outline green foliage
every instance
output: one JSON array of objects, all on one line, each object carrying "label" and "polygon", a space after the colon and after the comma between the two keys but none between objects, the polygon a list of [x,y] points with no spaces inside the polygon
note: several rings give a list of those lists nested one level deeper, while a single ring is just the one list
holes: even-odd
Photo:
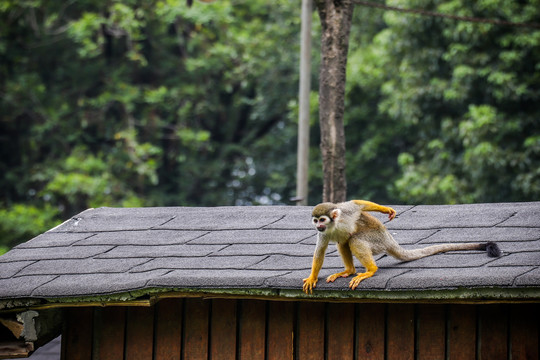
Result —
[{"label": "green foliage", "polygon": [[[540,100],[540,73],[537,64],[540,57],[540,30],[530,28],[476,23],[390,12],[368,15],[376,10],[363,9],[354,21],[358,29],[369,30],[370,34],[362,33],[361,38],[372,37],[361,44],[352,39],[349,67],[349,103],[347,132],[356,138],[348,147],[351,151],[349,165],[350,193],[369,195],[392,202],[417,203],[446,203],[538,200],[540,196],[538,170],[540,163],[536,139],[540,133],[540,110],[537,105]],[[461,1],[402,0],[389,3],[406,8],[418,8],[456,15],[519,22],[536,22],[540,13],[540,2],[532,0],[519,3],[497,0],[474,2]],[[353,28],[353,39],[360,39]]]},{"label": "green foliage", "polygon": [[39,234],[46,231],[60,223],[57,219],[59,211],[55,208],[47,203],[44,207],[37,207],[32,205],[20,204],[15,204],[9,208],[0,208],[0,255],[10,247],[15,245],[21,241],[26,241]]}]

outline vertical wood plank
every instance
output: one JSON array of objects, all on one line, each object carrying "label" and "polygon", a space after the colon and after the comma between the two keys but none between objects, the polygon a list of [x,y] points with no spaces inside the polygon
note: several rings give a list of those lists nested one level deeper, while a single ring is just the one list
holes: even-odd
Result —
[{"label": "vertical wood plank", "polygon": [[206,360],[208,356],[209,326],[209,308],[210,302],[202,299],[192,298],[188,299],[185,299],[185,321],[183,355],[183,360]]},{"label": "vertical wood plank", "polygon": [[355,346],[354,337],[354,325],[355,319],[354,304],[340,303],[329,303],[327,306],[327,318],[326,322],[327,338],[327,360],[352,360],[354,356],[354,350]]},{"label": "vertical wood plank", "polygon": [[92,356],[93,314],[93,308],[87,307],[89,308],[75,308],[65,309],[65,318],[66,326],[64,334],[66,338],[63,342],[64,349],[62,354],[66,360],[91,360]]},{"label": "vertical wood plank", "polygon": [[270,301],[269,304],[268,327],[267,344],[267,360],[292,360],[294,356],[293,338],[294,326],[294,302],[278,301]]},{"label": "vertical wood plank", "polygon": [[212,300],[212,309],[210,350],[211,358],[213,360],[236,360],[236,346],[237,324],[237,300],[219,299]]},{"label": "vertical wood plank", "polygon": [[358,304],[357,321],[357,335],[358,341],[357,358],[365,360],[384,360],[385,334],[385,315],[386,309],[384,304]]},{"label": "vertical wood plank", "polygon": [[474,305],[450,305],[448,311],[448,339],[447,350],[449,360],[462,360],[475,359],[477,351],[476,344],[477,346],[477,307]]},{"label": "vertical wood plank", "polygon": [[144,360],[152,358],[153,348],[153,336],[154,308],[152,307],[128,307],[127,312],[126,339],[125,350],[125,360]]},{"label": "vertical wood plank", "polygon": [[483,305],[479,306],[479,324],[480,328],[479,337],[479,351],[481,360],[490,360],[507,359],[508,352],[507,321],[507,306],[500,304],[492,304],[488,305]]},{"label": "vertical wood plank", "polygon": [[106,307],[104,308],[95,308],[96,320],[95,343],[94,350],[97,355],[97,359],[102,360],[122,359],[124,355],[125,324],[126,308],[122,307]]},{"label": "vertical wood plank", "polygon": [[410,304],[389,304],[387,312],[387,359],[392,360],[397,359],[410,360],[414,359],[415,340],[414,317],[414,305]]},{"label": "vertical wood plank", "polygon": [[540,306],[537,304],[513,304],[511,310],[510,330],[511,352],[511,356],[512,360],[528,360],[539,359],[539,342],[540,310]]},{"label": "vertical wood plank", "polygon": [[298,322],[297,326],[298,330],[297,338],[297,356],[298,360],[317,360],[324,359],[324,349],[325,351],[324,343],[325,335],[324,331],[325,325],[325,304],[321,302],[300,302],[298,308]]},{"label": "vertical wood plank", "polygon": [[154,360],[181,360],[182,330],[182,319],[183,299],[164,299],[157,302],[155,309],[155,315],[156,319],[155,323]]},{"label": "vertical wood plank", "polygon": [[420,304],[417,308],[417,334],[416,338],[417,360],[445,360],[446,336],[446,321],[445,308],[443,305],[427,304]]},{"label": "vertical wood plank", "polygon": [[239,360],[260,360],[264,359],[265,355],[266,318],[266,301],[250,300],[243,300],[241,303],[241,312],[239,320]]}]

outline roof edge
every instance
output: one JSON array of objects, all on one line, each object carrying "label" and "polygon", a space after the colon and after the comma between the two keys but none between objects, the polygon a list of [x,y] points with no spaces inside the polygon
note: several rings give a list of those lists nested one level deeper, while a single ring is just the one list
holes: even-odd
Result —
[{"label": "roof edge", "polygon": [[0,312],[24,309],[42,309],[68,307],[96,306],[100,307],[111,306],[150,306],[161,299],[170,298],[191,298],[195,297],[208,299],[217,298],[269,300],[284,301],[317,301],[340,302],[381,302],[392,303],[397,302],[420,303],[497,303],[520,302],[540,302],[540,288],[535,287],[519,288],[508,288],[486,287],[484,288],[466,288],[392,291],[384,290],[341,291],[337,290],[315,290],[312,295],[308,295],[297,289],[225,288],[221,289],[209,288],[152,288],[122,293],[93,296],[46,298],[36,299],[36,298],[0,300]]},{"label": "roof edge", "polygon": [[454,289],[390,291],[386,290],[341,291],[337,290],[316,290],[311,296],[298,289],[245,289],[241,288],[235,289],[179,289],[154,295],[153,298],[157,299],[175,297],[229,298],[246,299],[306,301],[353,302],[409,302],[418,303],[427,302],[450,303],[480,303],[513,302],[540,302],[540,288],[502,288],[491,287],[487,288],[458,288]]}]

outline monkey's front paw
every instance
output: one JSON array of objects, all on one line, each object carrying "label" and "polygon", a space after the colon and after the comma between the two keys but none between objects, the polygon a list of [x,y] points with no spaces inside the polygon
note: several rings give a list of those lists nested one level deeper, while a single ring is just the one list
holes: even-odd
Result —
[{"label": "monkey's front paw", "polygon": [[304,284],[303,285],[303,291],[307,294],[312,294],[313,288],[316,286],[318,279],[309,277],[304,279],[303,280]]},{"label": "monkey's front paw", "polygon": [[390,221],[394,219],[396,215],[396,211],[394,209],[390,208],[388,208],[389,212],[388,211],[389,221]]}]

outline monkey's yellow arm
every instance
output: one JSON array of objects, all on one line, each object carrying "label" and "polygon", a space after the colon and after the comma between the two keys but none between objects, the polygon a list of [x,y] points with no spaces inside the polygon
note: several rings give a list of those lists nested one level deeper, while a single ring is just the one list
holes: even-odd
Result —
[{"label": "monkey's yellow arm", "polygon": [[377,204],[373,202],[362,200],[351,200],[357,205],[361,206],[363,211],[376,211],[390,215],[389,216],[389,220],[391,220],[395,218],[396,212],[395,210],[389,207],[384,206]]},{"label": "monkey's yellow arm", "polygon": [[318,275],[321,268],[323,264],[325,253],[329,242],[324,242],[319,239],[317,243],[313,259],[311,272],[308,278],[303,279],[303,291],[307,294],[311,294],[318,281]]}]

